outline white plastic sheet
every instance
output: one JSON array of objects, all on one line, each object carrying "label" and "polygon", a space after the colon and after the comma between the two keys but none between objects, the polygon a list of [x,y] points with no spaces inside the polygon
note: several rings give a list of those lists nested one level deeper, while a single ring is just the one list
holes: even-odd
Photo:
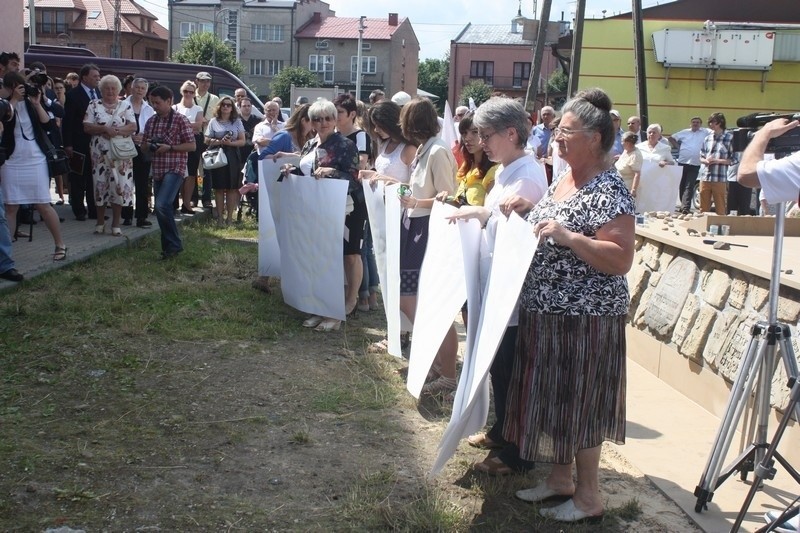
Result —
[{"label": "white plastic sheet", "polygon": [[341,320],[345,320],[343,258],[342,253],[346,197],[349,183],[345,180],[327,179],[315,179],[311,177],[290,175],[277,185],[280,189],[280,214],[277,232],[281,255],[281,285],[284,302],[300,311]]},{"label": "white plastic sheet", "polygon": [[642,167],[636,200],[636,211],[640,213],[648,211],[673,211],[679,202],[678,198],[682,171],[682,167],[675,165],[667,165],[661,168],[656,161],[644,161]]},{"label": "white plastic sheet", "polygon": [[487,419],[489,403],[489,370],[513,310],[517,306],[518,296],[538,244],[530,225],[514,212],[509,219],[499,219],[492,263],[477,326],[470,318],[468,327],[476,327],[474,349],[466,354],[457,390],[451,419],[439,445],[439,452],[429,475],[437,475],[454,453],[461,439],[482,428]]},{"label": "white plastic sheet", "polygon": [[280,185],[277,181],[282,165],[287,164],[298,165],[299,157],[293,156],[278,159],[277,163],[268,158],[259,162],[259,183],[258,206],[259,219],[258,224],[259,231],[258,250],[258,271],[260,276],[267,276],[280,277],[280,264],[281,260],[276,227],[280,217]]},{"label": "white plastic sheet", "polygon": [[413,330],[407,384],[407,389],[416,399],[419,395],[437,352],[458,311],[466,299],[461,242],[457,225],[449,223],[445,217],[455,212],[458,208],[439,202],[434,202],[429,223],[429,236],[425,255],[420,272],[416,313]]}]

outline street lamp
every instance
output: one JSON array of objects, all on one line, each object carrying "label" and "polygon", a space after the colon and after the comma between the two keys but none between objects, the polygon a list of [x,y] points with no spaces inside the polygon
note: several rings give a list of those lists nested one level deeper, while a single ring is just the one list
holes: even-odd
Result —
[{"label": "street lamp", "polygon": [[[231,41],[228,37],[224,41],[226,45],[234,44],[236,61],[239,62],[239,55],[240,23],[237,9],[236,11],[229,8],[219,9],[215,6],[213,18],[213,32],[215,39],[218,35],[217,30],[217,22],[221,15],[225,16],[224,24],[228,25],[229,21],[228,16],[232,13],[236,13],[236,41]],[[212,66],[216,66],[216,48],[215,45],[212,49]]]}]

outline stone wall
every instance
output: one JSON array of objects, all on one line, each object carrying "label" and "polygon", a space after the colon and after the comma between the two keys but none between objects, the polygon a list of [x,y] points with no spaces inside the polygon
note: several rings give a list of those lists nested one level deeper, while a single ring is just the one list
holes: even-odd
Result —
[{"label": "stone wall", "polygon": [[[769,280],[733,268],[642,236],[637,236],[634,265],[627,277],[631,294],[631,306],[628,320],[630,326],[671,347],[675,352],[697,364],[712,371],[722,380],[732,383],[736,378],[742,359],[747,352],[752,338],[752,329],[755,324],[767,321],[769,288]],[[800,309],[800,291],[781,286],[778,308],[778,321],[788,325],[792,331],[791,342],[795,354],[800,353],[796,338]],[[783,411],[788,401],[789,392],[784,364],[780,359],[772,380],[771,401],[773,406]]]}]

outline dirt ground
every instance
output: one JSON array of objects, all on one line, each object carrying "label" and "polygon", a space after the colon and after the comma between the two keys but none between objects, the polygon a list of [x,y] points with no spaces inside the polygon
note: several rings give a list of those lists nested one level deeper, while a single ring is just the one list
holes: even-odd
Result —
[{"label": "dirt ground", "polygon": [[93,334],[61,345],[54,352],[31,356],[26,368],[36,368],[35,380],[25,384],[23,376],[4,375],[4,384],[16,392],[4,394],[0,422],[0,450],[7,463],[0,470],[0,531],[38,531],[60,527],[98,531],[587,531],[690,532],[698,530],[681,510],[664,496],[611,445],[603,450],[600,487],[607,502],[607,517],[601,525],[566,527],[539,519],[537,507],[514,499],[515,490],[535,485],[545,473],[544,465],[524,476],[490,478],[474,474],[469,467],[486,453],[463,444],[438,478],[426,478],[449,415],[447,407],[432,401],[419,404],[407,394],[396,370],[405,365],[403,359],[366,354],[365,345],[382,337],[384,320],[380,312],[361,313],[339,332],[324,334],[298,327],[303,317],[282,304],[279,294],[267,295],[248,289],[241,306],[269,306],[281,332],[269,340],[194,342],[145,333],[135,322],[106,330],[98,326]]}]

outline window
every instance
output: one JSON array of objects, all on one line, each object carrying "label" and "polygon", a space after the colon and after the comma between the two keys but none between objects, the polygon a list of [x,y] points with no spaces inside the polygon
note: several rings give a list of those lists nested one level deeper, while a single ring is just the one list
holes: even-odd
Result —
[{"label": "window", "polygon": [[321,73],[323,74],[322,78],[325,83],[332,83],[334,79],[334,71],[335,57],[331,55],[313,55],[309,55],[309,69],[313,72]]},{"label": "window", "polygon": [[275,76],[283,69],[284,61],[282,60],[268,60],[268,64],[267,73],[268,76]]},{"label": "window", "polygon": [[250,75],[255,76],[264,76],[266,72],[266,60],[262,59],[250,59]]},{"label": "window", "polygon": [[530,77],[530,73],[531,63],[515,62],[513,66],[513,88],[520,88],[527,85]]},{"label": "window", "polygon": [[263,24],[253,24],[251,27],[251,35],[250,40],[257,42],[266,42],[267,25]]},{"label": "window", "polygon": [[[362,75],[366,75],[375,74],[377,69],[377,60],[376,56],[362,56]],[[358,56],[351,56],[351,82],[356,83],[357,81],[357,66]]]},{"label": "window", "polygon": [[198,23],[198,27],[196,31],[200,33],[213,33],[214,31],[213,23],[209,22],[205,22],[203,23]]},{"label": "window", "polygon": [[190,22],[180,22],[180,32],[179,34],[181,39],[185,39],[189,37],[189,36],[194,30],[194,24]]},{"label": "window", "polygon": [[481,79],[489,85],[493,85],[493,67],[494,63],[490,61],[472,61],[470,68],[470,77],[472,78]]},{"label": "window", "polygon": [[55,34],[66,33],[68,30],[66,19],[66,12],[62,11],[48,10],[42,10],[42,23],[40,29],[41,33],[46,34]]},{"label": "window", "polygon": [[269,42],[283,42],[284,40],[283,31],[284,29],[282,25],[269,25],[267,29],[268,31],[268,38]]}]

